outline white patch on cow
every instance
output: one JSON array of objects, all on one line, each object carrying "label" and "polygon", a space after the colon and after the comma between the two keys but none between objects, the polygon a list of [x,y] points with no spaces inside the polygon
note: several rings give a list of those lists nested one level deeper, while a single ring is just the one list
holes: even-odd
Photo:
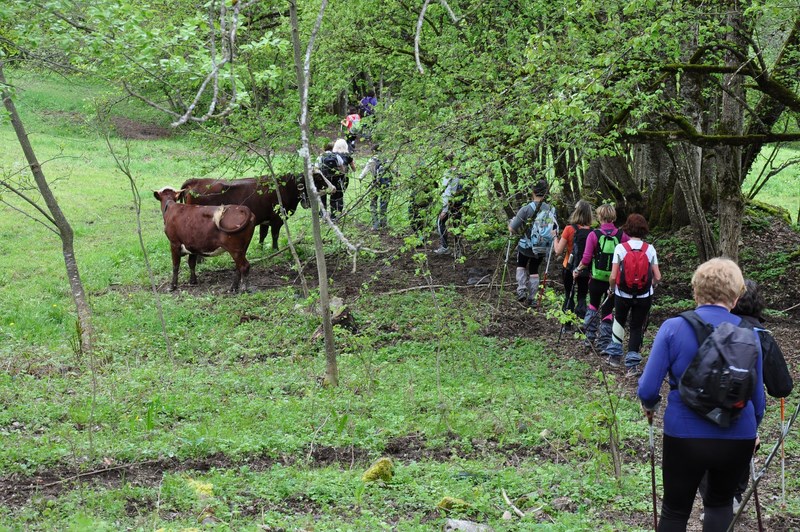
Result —
[{"label": "white patch on cow", "polygon": [[228,206],[222,205],[215,210],[213,216],[213,221],[218,230],[220,228],[220,224],[225,211]]},{"label": "white patch on cow", "polygon": [[[195,253],[196,254],[208,257],[220,255],[226,251],[221,247],[209,252],[205,252]],[[181,255],[189,255],[194,253],[189,251],[182,243],[181,248]]]},{"label": "white patch on cow", "polygon": [[159,195],[163,194],[164,192],[168,190],[174,193],[177,193],[178,191],[172,187],[166,186],[156,191]]}]

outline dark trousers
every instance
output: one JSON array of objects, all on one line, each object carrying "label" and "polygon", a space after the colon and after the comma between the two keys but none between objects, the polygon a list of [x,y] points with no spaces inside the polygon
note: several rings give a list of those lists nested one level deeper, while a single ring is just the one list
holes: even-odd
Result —
[{"label": "dark trousers", "polygon": [[527,256],[520,252],[518,252],[517,257],[517,267],[527,267],[529,275],[538,275],[539,268],[545,256],[541,255]]},{"label": "dark trousers", "polygon": [[609,289],[609,285],[608,281],[602,281],[592,278],[589,282],[588,286],[589,294],[589,303],[591,308],[598,310],[600,320],[612,312],[614,303],[614,297],[608,297],[600,310],[599,307]]},{"label": "dark trousers", "polygon": [[685,531],[699,484],[704,475],[708,473],[708,489],[703,499],[705,511],[703,532],[718,531],[725,531],[732,519],[732,501],[739,480],[748,467],[756,439],[738,440],[679,438],[664,435],[662,475],[664,490],[664,494],[659,525],[659,532]]},{"label": "dark trousers", "polygon": [[573,278],[573,270],[570,268],[564,268],[562,274],[565,293],[565,302],[561,310],[567,311],[569,310],[574,311],[579,318],[583,319],[586,313],[587,297],[589,290],[589,275],[580,276],[576,279]]},{"label": "dark trousers", "polygon": [[639,352],[642,343],[644,323],[652,303],[652,296],[635,298],[615,297],[614,316],[614,321],[620,325],[622,331],[625,327],[629,313],[631,320],[629,329],[628,348],[628,352]]},{"label": "dark trousers", "polygon": [[[340,176],[332,180],[332,182],[336,188],[336,192],[331,195],[331,216],[335,218],[343,212],[344,204],[343,197],[349,184],[349,177],[345,175],[346,176]],[[327,202],[326,197],[328,196],[322,195],[322,204],[327,208]]]}]

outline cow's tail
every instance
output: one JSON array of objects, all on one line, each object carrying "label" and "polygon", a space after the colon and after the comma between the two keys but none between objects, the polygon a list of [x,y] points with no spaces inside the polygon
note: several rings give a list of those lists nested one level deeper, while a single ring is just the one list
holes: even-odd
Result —
[{"label": "cow's tail", "polygon": [[213,217],[214,225],[221,231],[230,234],[240,232],[250,224],[254,219],[254,215],[250,212],[246,213],[248,214],[241,223],[233,227],[225,227],[221,224],[226,212],[230,206],[228,205],[222,205],[215,210]]}]

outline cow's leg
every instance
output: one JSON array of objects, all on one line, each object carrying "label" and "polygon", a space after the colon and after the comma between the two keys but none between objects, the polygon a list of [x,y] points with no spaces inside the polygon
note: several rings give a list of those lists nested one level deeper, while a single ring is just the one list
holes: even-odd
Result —
[{"label": "cow's leg", "polygon": [[278,246],[279,234],[281,227],[283,224],[282,218],[278,217],[277,220],[273,220],[271,223],[272,235],[272,249],[276,251],[278,250]]},{"label": "cow's leg", "polygon": [[250,264],[246,258],[246,250],[229,251],[235,263],[235,270],[233,282],[230,291],[234,293],[238,291],[241,279],[244,279],[245,289],[247,286],[247,278],[250,268]]},{"label": "cow's leg", "polygon": [[[264,222],[264,223],[260,224],[259,241],[259,245],[263,250],[263,244],[265,239],[266,239],[269,228],[270,227],[268,223]],[[274,240],[274,236],[273,234],[273,238]]]},{"label": "cow's leg", "polygon": [[188,258],[188,262],[190,270],[190,282],[189,280],[190,285],[198,285],[198,280],[196,274],[196,266],[198,258],[198,254],[189,254]]},{"label": "cow's leg", "polygon": [[172,273],[172,278],[170,288],[171,291],[175,291],[177,288],[178,275],[180,264],[181,256],[180,247],[171,246],[171,254],[173,270]]}]

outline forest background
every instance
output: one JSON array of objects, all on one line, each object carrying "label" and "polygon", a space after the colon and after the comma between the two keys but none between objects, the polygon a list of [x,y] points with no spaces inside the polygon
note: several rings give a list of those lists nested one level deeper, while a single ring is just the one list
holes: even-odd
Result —
[{"label": "forest background", "polygon": [[[3,267],[3,457],[4,517],[43,527],[70,524],[187,527],[196,521],[244,526],[344,528],[429,527],[441,517],[435,503],[451,494],[466,502],[455,513],[502,527],[500,490],[509,491],[527,515],[512,527],[647,527],[648,473],[641,423],[629,384],[594,368],[596,363],[548,344],[544,329],[559,331],[557,321],[509,307],[503,292],[504,224],[527,195],[533,175],[549,179],[563,220],[576,199],[614,202],[621,216],[640,211],[650,219],[668,274],[660,317],[689,303],[686,282],[695,264],[720,252],[735,258],[770,291],[779,326],[796,314],[797,215],[800,189],[796,167],[798,32],[797,3],[503,3],[358,3],[297,5],[295,28],[303,46],[315,35],[307,77],[310,152],[335,135],[346,107],[372,88],[380,98],[377,116],[357,158],[360,169],[377,144],[397,173],[390,234],[369,234],[367,208],[355,209],[344,236],[383,253],[358,253],[359,275],[350,274],[352,249],[330,229],[320,235],[331,264],[332,294],[344,297],[361,331],[335,329],[344,382],[339,391],[317,388],[319,342],[312,336],[320,319],[297,310],[317,297],[298,290],[298,266],[315,262],[309,233],[319,231],[318,220],[302,212],[290,219],[298,257],[255,251],[256,292],[233,298],[219,296],[230,263],[221,256],[203,267],[211,288],[186,290],[165,300],[150,291],[145,251],[158,280],[164,278],[169,262],[155,202],[138,204],[136,193],[197,176],[244,176],[304,170],[301,87],[291,32],[293,3],[190,3],[58,2],[0,6],[0,42],[7,97],[16,101],[59,202],[75,227],[76,257],[86,279],[93,341],[75,323],[73,277],[59,268],[51,223],[10,128],[3,130],[3,252],[10,267]],[[432,221],[448,153],[470,182],[472,201],[461,230],[469,252],[462,260],[430,261],[406,226],[408,198],[429,195]],[[360,482],[357,469],[383,453],[403,462],[394,480],[374,489]],[[472,306],[456,303],[468,270],[491,270],[492,286]],[[566,419],[550,403],[569,381],[589,390]],[[796,499],[776,504],[775,527],[791,527]],[[95,496],[69,488],[101,471]],[[525,390],[525,382],[554,373],[564,378],[550,390],[544,377]],[[355,206],[367,188],[349,192]],[[402,291],[421,283],[428,291]],[[785,332],[794,346],[796,327]]]}]

